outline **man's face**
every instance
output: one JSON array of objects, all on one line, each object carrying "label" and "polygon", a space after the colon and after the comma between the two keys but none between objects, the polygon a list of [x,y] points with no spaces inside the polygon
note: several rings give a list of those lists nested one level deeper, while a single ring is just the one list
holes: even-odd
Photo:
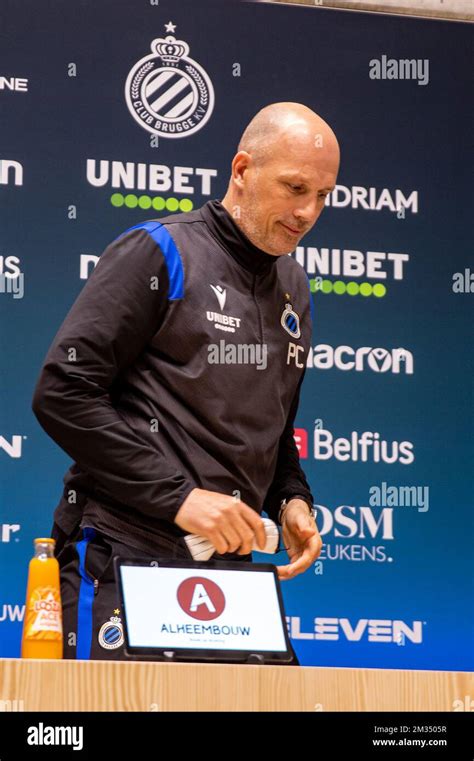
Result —
[{"label": "man's face", "polygon": [[255,167],[251,160],[243,175],[240,209],[236,210],[239,215],[239,222],[243,230],[255,245],[272,255],[282,255],[292,252],[306,233],[314,226],[324,207],[326,197],[335,185],[338,170],[339,158],[337,151],[322,153],[322,148],[316,149],[311,146],[310,161],[297,150],[282,151],[281,155],[267,160],[261,167]]}]

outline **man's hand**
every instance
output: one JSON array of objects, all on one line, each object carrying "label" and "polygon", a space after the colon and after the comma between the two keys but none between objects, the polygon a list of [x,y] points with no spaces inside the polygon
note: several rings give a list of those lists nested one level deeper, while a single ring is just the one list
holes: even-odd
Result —
[{"label": "man's hand", "polygon": [[307,502],[296,498],[289,500],[282,517],[282,532],[284,544],[291,562],[284,566],[277,566],[279,580],[286,580],[304,572],[318,557],[322,548],[322,541],[314,519],[309,515]]},{"label": "man's hand", "polygon": [[196,488],[190,492],[175,516],[174,522],[184,530],[191,534],[201,536],[211,541],[219,554],[238,551],[238,554],[247,554],[252,551],[255,538],[261,550],[265,547],[266,537],[264,524],[259,514],[243,502],[231,496],[212,491]]}]

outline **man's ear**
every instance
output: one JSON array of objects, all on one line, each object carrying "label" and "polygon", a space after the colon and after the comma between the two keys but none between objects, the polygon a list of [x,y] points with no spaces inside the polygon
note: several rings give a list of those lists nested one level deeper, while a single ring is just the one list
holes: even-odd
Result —
[{"label": "man's ear", "polygon": [[239,189],[243,189],[244,179],[244,175],[251,163],[252,159],[249,153],[245,151],[239,151],[234,157],[232,163],[232,179]]}]

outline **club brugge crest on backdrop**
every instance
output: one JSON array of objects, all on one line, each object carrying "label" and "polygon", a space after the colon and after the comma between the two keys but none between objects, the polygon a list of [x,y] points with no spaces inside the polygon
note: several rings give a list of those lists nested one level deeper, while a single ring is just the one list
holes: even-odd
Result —
[{"label": "club brugge crest on backdrop", "polygon": [[[147,131],[164,138],[179,138],[188,136],[200,130],[210,118],[214,105],[214,91],[211,81],[206,72],[199,64],[188,56],[189,44],[169,34],[168,36],[154,39],[151,45],[152,54],[140,59],[132,68],[128,75],[125,87],[125,95],[128,107],[135,120]],[[175,25],[170,22],[165,25],[166,32],[175,31]]]},{"label": "club brugge crest on backdrop", "polygon": [[284,328],[291,336],[298,339],[301,335],[299,317],[297,313],[293,309],[291,303],[287,302],[283,311],[281,318],[281,324]]}]

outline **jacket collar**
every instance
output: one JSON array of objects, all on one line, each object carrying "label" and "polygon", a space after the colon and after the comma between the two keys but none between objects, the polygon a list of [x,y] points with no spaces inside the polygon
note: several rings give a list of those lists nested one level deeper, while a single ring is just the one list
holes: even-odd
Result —
[{"label": "jacket collar", "polygon": [[243,267],[254,274],[268,274],[279,258],[264,251],[253,244],[233,219],[231,215],[218,199],[206,203],[201,209],[203,217],[213,235],[228,253]]}]

